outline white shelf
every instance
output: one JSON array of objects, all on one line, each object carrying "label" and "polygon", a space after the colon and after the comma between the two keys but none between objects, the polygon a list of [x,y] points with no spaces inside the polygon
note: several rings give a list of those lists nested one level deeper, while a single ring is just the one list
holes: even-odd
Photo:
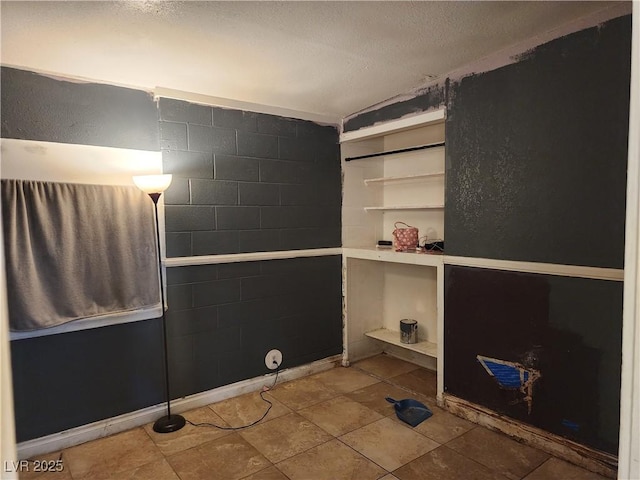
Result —
[{"label": "white shelf", "polygon": [[[343,213],[343,260],[345,320],[344,331],[344,361],[355,361],[383,351],[438,371],[438,396],[444,391],[443,370],[444,254],[440,253],[397,252],[391,248],[376,248],[375,243],[393,231],[395,222],[401,220],[418,228],[423,236],[444,238],[445,179],[446,175],[444,109],[341,134],[344,181]],[[418,334],[421,341],[415,344],[402,344],[398,321],[402,318],[415,318],[419,323]]]},{"label": "white shelf", "polygon": [[379,249],[374,247],[372,248],[343,248],[343,255],[347,258],[351,258],[376,261],[438,267],[442,266],[444,257],[442,254],[432,253],[397,252],[391,249]]},{"label": "white shelf", "polygon": [[431,210],[444,209],[444,204],[432,204],[430,205],[404,205],[382,206],[370,206],[364,207],[364,211],[378,211],[401,210]]},{"label": "white shelf", "polygon": [[419,180],[427,178],[435,177],[444,176],[445,172],[436,172],[432,173],[429,173],[412,175],[384,177],[368,179],[364,180],[365,185],[381,185],[385,183],[399,182],[406,181]]},{"label": "white shelf", "polygon": [[437,344],[426,341],[422,341],[414,344],[408,344],[400,342],[401,335],[399,331],[394,331],[383,328],[365,333],[366,336],[387,343],[419,353],[433,358],[437,358]]},{"label": "white shelf", "polygon": [[362,128],[358,130],[348,132],[340,134],[340,143],[344,143],[349,142],[368,139],[399,132],[409,129],[437,123],[443,122],[445,118],[445,111],[442,109],[434,111],[417,114],[410,117],[386,122],[382,124]]}]

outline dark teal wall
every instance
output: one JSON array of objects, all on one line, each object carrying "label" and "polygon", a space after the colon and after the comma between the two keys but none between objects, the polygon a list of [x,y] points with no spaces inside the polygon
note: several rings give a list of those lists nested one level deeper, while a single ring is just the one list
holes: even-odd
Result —
[{"label": "dark teal wall", "polygon": [[160,403],[164,397],[164,378],[162,368],[162,326],[158,319],[49,336],[12,341],[10,345],[13,375],[14,401],[17,440],[21,442],[126,413]]},{"label": "dark teal wall", "polygon": [[[532,50],[518,62],[484,74],[472,75],[451,86],[447,115],[445,253],[460,256],[623,269],[630,70],[631,18],[627,16],[553,41]],[[622,316],[622,282],[517,274],[451,267],[447,270],[446,299],[445,391],[593,447],[616,454],[618,438]],[[512,406],[509,397],[491,381],[475,359],[478,354],[520,363],[534,351],[543,377],[535,384],[532,414],[523,413],[522,405]]]},{"label": "dark teal wall", "polygon": [[[12,68],[2,68],[2,137],[55,142],[162,151],[165,172],[174,174],[174,182],[165,195],[168,256],[267,251],[340,246],[341,177],[336,129],[311,122],[249,112],[215,108],[163,99],[157,104],[147,92],[105,85],[67,82]],[[342,352],[341,261],[339,256],[322,257],[219,265],[168,268],[168,314],[171,396],[177,398],[267,373],[263,358],[272,347],[281,349],[286,369]],[[164,402],[161,324],[159,319],[138,322],[11,342],[17,441],[25,441]]]},{"label": "dark teal wall", "polygon": [[[158,319],[51,336],[13,341],[11,346],[17,440],[24,441],[132,411],[159,403],[163,398],[162,347],[161,324]],[[2,137],[30,140],[159,151],[158,118],[156,103],[148,92],[98,84],[84,84],[57,80],[30,72],[3,67],[1,72],[2,118]]]},{"label": "dark teal wall", "polygon": [[534,49],[518,62],[490,72],[469,76],[452,85],[447,111],[446,190],[446,237],[448,254],[475,257],[618,268],[623,268],[626,179],[630,74],[630,17],[623,17],[553,41]]},{"label": "dark teal wall", "polygon": [[336,247],[341,246],[341,178],[338,133],[335,127],[318,125],[313,122],[258,113],[197,105],[175,100],[161,98],[159,105],[164,171],[174,175],[174,181],[165,198],[166,210],[167,256],[181,256]]},{"label": "dark teal wall", "polygon": [[344,131],[347,132],[389,120],[439,107],[445,104],[448,97],[449,89],[449,80],[431,87],[425,92],[411,99],[404,101],[391,104],[381,108],[360,114],[349,119],[344,122]]},{"label": "dark teal wall", "polygon": [[[519,273],[467,267],[447,266],[445,270],[446,287],[445,306],[446,317],[445,340],[445,389],[447,393],[478,403],[500,413],[590,446],[615,454],[617,450],[619,418],[623,282]],[[478,355],[514,362],[541,372],[542,377],[533,385],[531,413],[521,393],[501,388],[476,359]]]},{"label": "dark teal wall", "polygon": [[[174,181],[165,198],[167,256],[172,257],[337,247],[341,246],[341,172],[337,128],[306,121],[253,112],[210,107],[161,98],[159,102],[161,142],[164,172],[174,174]],[[283,352],[283,369],[342,353],[341,260],[339,256],[313,258],[186,267],[168,268],[168,318],[171,334],[171,357],[175,359],[172,384],[176,395],[185,395],[266,373],[263,356],[274,347]]]},{"label": "dark teal wall", "polygon": [[7,138],[147,150],[159,150],[159,141],[157,121],[157,109],[151,93],[120,87],[91,83],[66,82],[23,70],[1,67],[2,90],[1,94],[2,138]]},{"label": "dark teal wall", "polygon": [[289,368],[341,353],[342,345],[341,256],[327,256],[228,264],[168,268],[168,302],[170,306],[167,318],[169,327],[172,388],[173,396],[182,396],[268,373],[264,362],[265,354],[275,347],[283,353],[283,368]]},{"label": "dark teal wall", "polygon": [[[446,176],[445,253],[456,256],[616,268],[623,268],[630,73],[631,16],[624,16],[552,41],[531,50],[514,63],[495,70],[446,81],[418,97],[354,117],[345,124],[351,130],[423,110],[446,106]],[[523,274],[451,266],[446,269],[445,302],[445,391],[528,423],[607,452],[617,453],[621,354],[622,282],[606,281]],[[543,372],[534,389],[533,409],[530,415],[512,392],[499,389],[475,358],[478,354],[518,363],[529,363]]]}]

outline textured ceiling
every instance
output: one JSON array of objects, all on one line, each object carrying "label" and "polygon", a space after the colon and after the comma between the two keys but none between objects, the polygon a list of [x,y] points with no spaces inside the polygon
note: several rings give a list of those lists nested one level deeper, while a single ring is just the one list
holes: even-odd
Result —
[{"label": "textured ceiling", "polygon": [[594,12],[612,7],[613,2],[509,2],[420,1],[416,2],[172,2],[168,1],[72,2],[10,2],[2,0],[1,5],[1,62],[5,65],[150,89],[159,87],[307,112],[334,118],[341,118],[399,94],[409,92],[427,84],[432,78],[444,75],[489,54],[513,45]]}]

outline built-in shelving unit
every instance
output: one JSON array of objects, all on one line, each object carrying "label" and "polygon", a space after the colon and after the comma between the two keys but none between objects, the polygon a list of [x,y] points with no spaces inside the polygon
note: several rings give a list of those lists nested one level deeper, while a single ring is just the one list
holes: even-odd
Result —
[{"label": "built-in shelving unit", "polygon": [[374,246],[378,240],[391,240],[395,222],[401,221],[418,228],[421,237],[426,236],[429,241],[444,240],[444,191],[445,177],[444,114],[442,110],[418,115],[411,120],[405,119],[346,133],[341,136],[343,159],[344,182],[343,215],[343,245],[362,247]]},{"label": "built-in shelving unit", "polygon": [[[437,253],[400,252],[376,247],[377,240],[391,240],[395,222],[404,222],[418,228],[420,236],[427,236],[427,241],[444,240],[444,185],[445,179],[444,150],[444,111],[436,111],[343,134],[341,138],[344,180],[343,203],[343,245],[345,312],[345,363],[385,351],[438,371],[438,393],[443,393],[443,363],[442,346],[444,290],[444,255]],[[418,343],[406,345],[400,341],[399,321],[410,317],[418,322]]]}]

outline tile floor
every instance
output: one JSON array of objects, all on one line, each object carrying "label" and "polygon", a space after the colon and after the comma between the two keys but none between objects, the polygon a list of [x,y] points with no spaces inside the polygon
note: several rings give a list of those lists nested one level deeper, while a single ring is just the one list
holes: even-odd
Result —
[{"label": "tile floor", "polygon": [[[357,363],[351,368],[337,368],[305,378],[277,385],[265,395],[274,405],[261,423],[247,429],[232,431],[188,425],[176,433],[158,434],[148,425],[47,455],[45,459],[62,459],[64,470],[58,473],[23,473],[20,479],[96,480],[100,479],[165,480],[234,479],[263,480],[416,479],[439,480],[458,479],[595,480],[604,478],[447,413],[435,406],[435,373],[386,355],[381,355]],[[256,392],[183,413],[193,423],[207,422],[234,427],[249,423],[261,416],[267,406]],[[413,429],[396,418],[392,405],[383,400],[386,396],[419,399],[431,407],[433,416]]]}]

